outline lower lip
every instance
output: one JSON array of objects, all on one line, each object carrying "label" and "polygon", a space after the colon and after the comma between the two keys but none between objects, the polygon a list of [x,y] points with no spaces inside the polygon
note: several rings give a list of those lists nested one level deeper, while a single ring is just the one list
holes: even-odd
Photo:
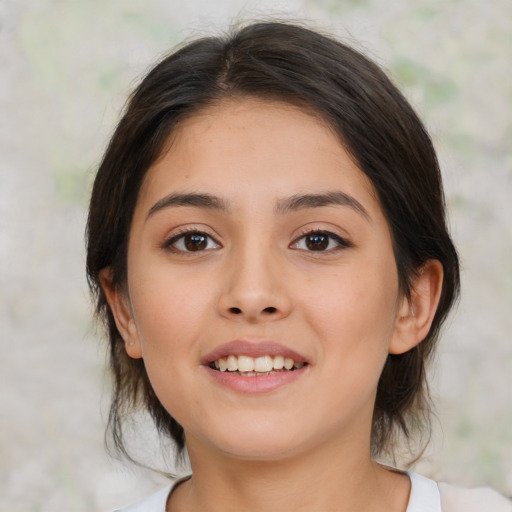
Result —
[{"label": "lower lip", "polygon": [[291,371],[280,372],[268,375],[247,377],[234,373],[217,371],[207,366],[203,366],[208,375],[221,385],[241,393],[251,394],[268,393],[296,380],[306,373],[309,365],[305,365],[302,368]]}]

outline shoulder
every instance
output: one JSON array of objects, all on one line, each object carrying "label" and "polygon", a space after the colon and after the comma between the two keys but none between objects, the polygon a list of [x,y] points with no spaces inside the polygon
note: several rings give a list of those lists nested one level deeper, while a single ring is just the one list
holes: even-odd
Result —
[{"label": "shoulder", "polygon": [[442,511],[445,512],[512,512],[512,501],[511,501],[489,487],[483,487],[468,489],[455,486],[445,483],[438,483],[441,497]]},{"label": "shoulder", "polygon": [[445,483],[438,483],[428,478],[419,475],[413,472],[407,472],[411,480],[411,492],[407,512],[512,512],[512,501],[488,487],[482,487],[470,489],[456,486]]},{"label": "shoulder", "polygon": [[173,483],[140,501],[136,503],[118,510],[114,512],[165,512],[167,499],[174,486],[177,483]]}]

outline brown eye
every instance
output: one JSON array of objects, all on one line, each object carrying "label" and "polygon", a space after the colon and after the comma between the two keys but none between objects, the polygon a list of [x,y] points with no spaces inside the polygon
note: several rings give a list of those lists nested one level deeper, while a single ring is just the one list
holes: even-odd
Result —
[{"label": "brown eye", "polygon": [[188,234],[183,237],[185,246],[188,251],[200,251],[206,249],[208,242],[208,240],[206,236],[202,234]]},{"label": "brown eye", "polygon": [[182,233],[173,237],[164,244],[164,248],[165,248],[173,252],[200,252],[219,248],[220,246],[211,236],[203,232],[197,231],[191,231],[189,232]]},{"label": "brown eye", "polygon": [[334,233],[327,231],[313,231],[303,235],[293,242],[290,248],[313,252],[331,252],[352,247],[352,243],[347,240]]},{"label": "brown eye", "polygon": [[314,234],[305,236],[305,242],[306,246],[309,250],[316,251],[322,251],[328,248],[330,240],[328,236],[324,234]]}]

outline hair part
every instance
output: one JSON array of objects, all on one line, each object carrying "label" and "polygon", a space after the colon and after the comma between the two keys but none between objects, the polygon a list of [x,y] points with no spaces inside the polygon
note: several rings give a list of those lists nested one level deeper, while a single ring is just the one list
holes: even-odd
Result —
[{"label": "hair part", "polygon": [[424,263],[434,258],[442,262],[444,277],[440,302],[430,330],[423,342],[402,355],[389,355],[379,382],[372,426],[372,452],[374,456],[395,450],[395,437],[401,433],[408,440],[419,416],[424,417],[423,425],[428,425],[429,398],[425,369],[434,350],[440,329],[459,292],[459,266],[457,254],[446,227],[445,204],[438,161],[429,135],[408,102],[377,65],[349,46],[301,26],[277,22],[262,22],[249,25],[222,37],[210,37],[193,41],[165,58],[152,69],[132,94],[103,158],[93,186],[87,228],[87,275],[98,315],[106,326],[110,345],[110,367],[113,380],[112,400],[108,425],[116,447],[127,456],[122,427],[126,415],[142,407],[149,412],[160,432],[174,439],[179,452],[184,450],[185,442],[183,429],[163,407],[153,391],[142,359],[134,360],[127,355],[99,280],[100,272],[109,267],[114,287],[124,291],[127,280],[127,252],[131,222],[138,195],[146,173],[162,153],[170,137],[182,121],[223,100],[238,98],[253,98],[290,104],[313,113],[338,134],[340,142],[372,183],[390,227],[401,293],[409,298],[413,280]]}]

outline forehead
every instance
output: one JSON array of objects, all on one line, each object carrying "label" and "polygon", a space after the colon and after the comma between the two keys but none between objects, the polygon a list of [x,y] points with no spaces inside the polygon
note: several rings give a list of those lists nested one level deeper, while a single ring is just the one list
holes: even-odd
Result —
[{"label": "forehead", "polygon": [[181,122],[171,135],[165,148],[158,160],[149,169],[143,184],[139,199],[144,202],[158,201],[159,197],[176,190],[209,192],[222,196],[226,195],[235,197],[241,188],[249,186],[252,200],[259,196],[275,199],[301,193],[324,192],[336,188],[360,197],[364,196],[364,201],[380,209],[373,185],[345,149],[340,137],[330,126],[314,113],[288,104],[255,99],[224,100],[207,108]]}]

